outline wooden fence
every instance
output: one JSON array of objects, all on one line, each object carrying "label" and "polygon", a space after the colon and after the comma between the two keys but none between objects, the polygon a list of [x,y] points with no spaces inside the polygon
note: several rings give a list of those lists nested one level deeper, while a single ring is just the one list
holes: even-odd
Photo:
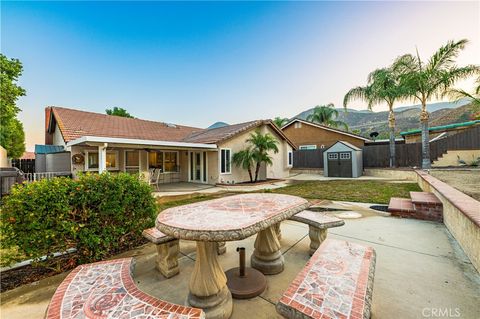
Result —
[{"label": "wooden fence", "polygon": [[323,159],[323,155],[324,149],[316,149],[314,150],[299,150],[293,152],[293,167],[296,168],[313,168],[311,169],[320,168],[324,167]]},{"label": "wooden fence", "polygon": [[[479,126],[430,142],[430,155],[431,161],[435,161],[449,150],[465,150],[480,149],[480,126]],[[422,158],[421,143],[411,143],[409,144],[396,144],[396,166],[401,167],[411,167],[415,166],[420,167]],[[368,145],[363,147],[363,167],[389,167],[389,144],[383,145]],[[302,150],[294,151],[293,164],[293,168],[323,168],[323,149],[315,150]]]}]

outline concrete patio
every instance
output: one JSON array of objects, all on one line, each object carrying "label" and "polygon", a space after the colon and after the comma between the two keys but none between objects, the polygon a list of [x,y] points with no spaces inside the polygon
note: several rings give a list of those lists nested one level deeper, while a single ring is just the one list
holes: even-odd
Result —
[{"label": "concrete patio", "polygon": [[[480,298],[480,276],[442,223],[394,218],[374,211],[361,204],[325,203],[331,208],[339,208],[352,210],[362,214],[362,218],[345,220],[345,226],[331,229],[328,236],[372,246],[377,251],[377,264],[375,277],[372,312],[372,318],[427,318],[440,311],[448,311],[452,314],[459,313],[461,318],[478,318],[480,311],[478,305]],[[234,300],[233,318],[279,318],[275,311],[275,304],[290,283],[308,260],[309,242],[307,226],[293,221],[282,222],[282,249],[285,259],[285,270],[279,275],[267,276],[268,286],[261,296],[248,300]],[[149,244],[119,256],[134,256],[137,263],[134,274],[135,280],[140,289],[156,297],[172,302],[182,304],[187,296],[189,276],[193,268],[195,257],[195,242],[181,241],[180,275],[166,280],[154,269],[155,245]],[[43,318],[48,303],[56,288],[67,274],[63,274],[1,294],[1,318]],[[238,266],[238,256],[234,248],[241,246],[246,247],[248,258],[253,250],[254,236],[241,241],[227,243],[227,253],[219,257],[220,263],[225,270]]]}]

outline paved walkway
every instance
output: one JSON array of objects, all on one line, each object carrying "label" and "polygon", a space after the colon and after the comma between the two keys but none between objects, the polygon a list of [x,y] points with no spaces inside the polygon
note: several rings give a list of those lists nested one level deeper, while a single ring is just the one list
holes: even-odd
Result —
[{"label": "paved walkway", "polygon": [[[372,318],[433,318],[432,314],[447,310],[452,314],[460,313],[459,318],[479,318],[478,302],[480,298],[480,277],[456,242],[442,223],[393,218],[375,213],[364,206],[357,210],[364,217],[356,219],[347,219],[345,226],[332,229],[327,236],[370,245],[377,250],[377,262],[374,286]],[[248,300],[234,300],[233,319],[242,318],[278,318],[274,306],[283,292],[308,260],[309,243],[307,226],[293,221],[282,222],[283,238],[281,242],[286,264],[285,270],[279,275],[267,276],[268,286],[266,290],[261,296]],[[187,296],[189,276],[193,268],[195,257],[195,243],[181,240],[180,275],[165,280],[154,268],[155,246],[149,244],[120,256],[135,256],[137,264],[134,274],[135,280],[141,290],[154,296],[172,302],[182,304]],[[31,319],[42,318],[49,301],[56,288],[66,274],[64,274],[2,294],[1,318],[16,319],[27,318]],[[239,246],[246,247],[247,255],[251,254],[253,250],[254,236],[242,241],[227,243],[227,253],[219,257],[220,263],[225,270],[238,266],[238,256],[234,249]],[[354,204],[342,202],[343,208],[355,208]],[[334,208],[339,206],[335,203],[330,207]]]},{"label": "paved walkway", "polygon": [[[163,184],[159,186],[158,190],[153,193],[155,197],[177,196],[181,195],[198,194],[211,194],[228,191],[241,192],[249,192],[280,188],[299,181],[319,181],[342,180],[391,180],[385,178],[370,176],[362,176],[358,178],[337,178],[325,177],[319,174],[303,173],[299,173],[291,176],[283,180],[256,185],[234,186],[229,186],[225,185],[219,186],[195,183],[183,182],[168,184]],[[412,182],[410,181],[396,181],[399,182]]]}]

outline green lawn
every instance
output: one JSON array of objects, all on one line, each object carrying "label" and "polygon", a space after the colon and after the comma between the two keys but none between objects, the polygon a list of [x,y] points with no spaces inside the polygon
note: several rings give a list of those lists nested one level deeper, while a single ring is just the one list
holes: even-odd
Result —
[{"label": "green lawn", "polygon": [[293,185],[273,190],[274,193],[288,194],[302,197],[308,199],[323,199],[343,201],[362,202],[388,204],[391,197],[400,197],[409,198],[409,191],[422,191],[416,183],[393,183],[389,182],[368,180],[364,181],[357,180],[335,180],[333,181],[311,181]]}]

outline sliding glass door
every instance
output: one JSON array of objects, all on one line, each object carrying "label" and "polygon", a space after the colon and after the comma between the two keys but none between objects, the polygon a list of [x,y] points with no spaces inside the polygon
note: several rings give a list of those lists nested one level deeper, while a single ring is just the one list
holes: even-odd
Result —
[{"label": "sliding glass door", "polygon": [[207,183],[207,153],[202,151],[189,151],[189,181],[203,183]]}]

